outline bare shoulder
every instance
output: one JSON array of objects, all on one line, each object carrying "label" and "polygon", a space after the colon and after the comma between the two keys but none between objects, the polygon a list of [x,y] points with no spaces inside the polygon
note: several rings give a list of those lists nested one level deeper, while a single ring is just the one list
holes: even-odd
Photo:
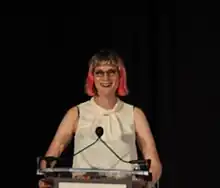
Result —
[{"label": "bare shoulder", "polygon": [[74,106],[70,108],[69,108],[66,113],[67,114],[71,115],[75,117],[79,116],[78,115],[78,106]]},{"label": "bare shoulder", "polygon": [[146,116],[142,109],[138,107],[134,107],[134,116],[135,120],[146,120]]},{"label": "bare shoulder", "polygon": [[78,107],[76,106],[74,106],[70,108],[65,112],[63,119],[64,120],[71,120],[72,121],[77,119],[78,117]]},{"label": "bare shoulder", "polygon": [[72,106],[74,107],[69,108],[66,112],[63,118],[62,119],[62,120],[60,124],[61,129],[62,127],[68,130],[72,129],[73,133],[76,129],[77,124],[79,113],[78,115],[79,111],[78,113],[78,107],[76,106]]},{"label": "bare shoulder", "polygon": [[150,132],[150,126],[146,115],[142,109],[138,107],[135,107],[134,110],[134,120],[137,133],[138,131],[140,134],[144,134],[144,132],[147,133],[145,132]]}]

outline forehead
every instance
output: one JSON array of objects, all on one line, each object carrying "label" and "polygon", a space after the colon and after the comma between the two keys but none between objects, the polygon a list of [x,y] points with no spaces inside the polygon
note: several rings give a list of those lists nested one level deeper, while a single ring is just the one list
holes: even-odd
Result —
[{"label": "forehead", "polygon": [[117,69],[117,66],[115,65],[98,65],[100,66],[96,66],[94,70],[94,71],[99,70],[107,71],[108,70],[113,69]]}]

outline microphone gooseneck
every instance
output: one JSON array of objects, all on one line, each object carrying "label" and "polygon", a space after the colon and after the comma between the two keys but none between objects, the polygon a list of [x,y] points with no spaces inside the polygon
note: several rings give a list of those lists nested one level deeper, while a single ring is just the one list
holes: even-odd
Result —
[{"label": "microphone gooseneck", "polygon": [[98,138],[93,142],[80,150],[78,152],[74,153],[73,157],[75,157],[77,155],[90,147],[100,140],[101,136],[103,135],[104,131],[102,127],[97,127],[95,131],[96,134]]},{"label": "microphone gooseneck", "polygon": [[97,127],[95,133],[96,131],[96,134],[99,140],[113,153],[117,158],[123,162],[131,164],[143,164],[147,165],[148,170],[150,167],[151,161],[150,159],[144,160],[133,160],[127,161],[123,159],[109,146],[105,141],[101,139],[102,134],[103,136],[104,130],[102,127]]},{"label": "microphone gooseneck", "polygon": [[88,145],[84,148],[83,148],[74,154],[73,157],[74,157],[88,148],[95,144],[100,138],[97,138],[95,141]]},{"label": "microphone gooseneck", "polygon": [[73,157],[74,157],[85,150],[93,145],[100,140],[101,136],[102,136],[104,131],[102,127],[97,127],[95,131],[96,134],[98,138],[93,142],[85,147],[86,148],[83,148],[74,154]]}]

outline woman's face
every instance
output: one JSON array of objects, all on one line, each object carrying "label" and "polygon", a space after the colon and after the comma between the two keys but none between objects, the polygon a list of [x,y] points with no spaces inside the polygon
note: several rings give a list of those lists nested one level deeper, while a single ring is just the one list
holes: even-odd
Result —
[{"label": "woman's face", "polygon": [[97,90],[98,94],[104,96],[108,96],[113,94],[115,95],[117,89],[119,84],[119,73],[117,67],[114,65],[99,65],[101,66],[97,66],[94,70],[94,83]]}]

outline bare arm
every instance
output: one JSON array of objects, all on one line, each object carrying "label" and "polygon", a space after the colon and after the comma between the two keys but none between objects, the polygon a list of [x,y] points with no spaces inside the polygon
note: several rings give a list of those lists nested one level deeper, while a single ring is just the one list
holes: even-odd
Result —
[{"label": "bare arm", "polygon": [[156,183],[159,179],[161,175],[162,171],[162,165],[157,151],[156,146],[150,127],[147,119],[145,115],[142,110],[136,107],[134,110],[134,118],[137,136],[138,143],[145,159],[151,159],[151,163],[150,172],[152,172],[153,179],[153,183]]},{"label": "bare arm", "polygon": [[[51,143],[45,155],[45,156],[49,156],[58,157],[60,156],[71,139],[76,129],[78,117],[78,111],[77,107],[72,107],[74,108],[69,109],[63,118],[59,126]],[[41,166],[41,168],[44,168],[46,166],[45,161],[42,161]],[[51,164],[54,165],[56,164]]]}]

